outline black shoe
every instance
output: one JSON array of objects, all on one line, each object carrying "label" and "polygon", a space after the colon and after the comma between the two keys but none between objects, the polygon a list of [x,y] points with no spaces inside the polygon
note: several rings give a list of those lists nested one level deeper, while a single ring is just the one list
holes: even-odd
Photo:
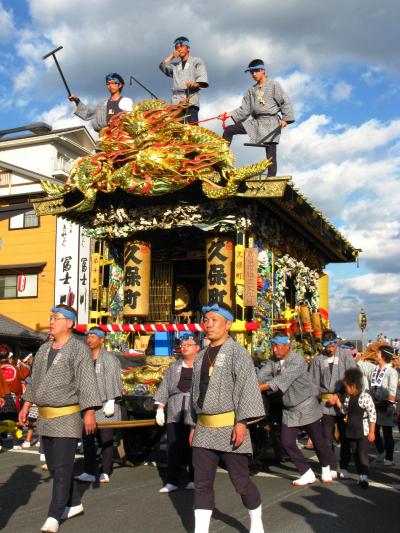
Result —
[{"label": "black shoe", "polygon": [[368,489],[369,485],[369,482],[366,480],[360,480],[359,482],[358,480],[358,484],[360,488],[364,489]]}]

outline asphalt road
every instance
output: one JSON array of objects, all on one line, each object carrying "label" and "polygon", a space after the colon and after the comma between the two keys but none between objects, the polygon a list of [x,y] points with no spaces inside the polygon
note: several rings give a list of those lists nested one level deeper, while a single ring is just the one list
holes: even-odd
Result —
[{"label": "asphalt road", "polygon": [[[291,487],[290,480],[297,476],[292,464],[270,465],[254,475],[254,479],[262,494],[264,524],[266,533],[307,533],[311,532],[336,533],[354,533],[359,531],[364,533],[394,533],[400,530],[400,451],[395,452],[396,467],[372,466],[370,474],[371,485],[368,490],[359,489],[355,480],[339,481],[326,485],[319,482],[304,488]],[[165,471],[163,467],[145,466],[129,468],[116,465],[110,484],[81,485],[85,514],[64,522],[60,528],[60,533],[80,532],[85,533],[122,532],[127,533],[192,532],[194,527],[193,510],[193,492],[182,489],[169,495],[158,493]],[[35,449],[25,451],[6,451],[0,453],[0,529],[6,533],[27,533],[38,532],[45,519],[51,492],[52,483],[48,474],[40,469],[39,456]],[[249,525],[248,514],[230,483],[228,475],[222,470],[217,473],[216,488],[217,509],[213,512],[211,532],[247,532]],[[76,467],[78,473],[82,472],[82,459],[78,457]],[[400,448],[400,441],[396,439],[396,449]]]}]

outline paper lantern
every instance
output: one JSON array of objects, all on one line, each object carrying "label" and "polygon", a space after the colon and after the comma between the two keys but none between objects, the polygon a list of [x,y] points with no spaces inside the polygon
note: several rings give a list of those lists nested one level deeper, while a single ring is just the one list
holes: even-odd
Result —
[{"label": "paper lantern", "polygon": [[145,316],[149,314],[150,291],[151,249],[150,244],[139,241],[129,241],[125,242],[124,251],[124,316]]},{"label": "paper lantern", "polygon": [[219,304],[224,303],[232,307],[232,301],[233,285],[232,281],[233,255],[234,245],[233,241],[219,237],[207,239],[206,244],[207,274],[207,299],[209,304],[217,303]]}]

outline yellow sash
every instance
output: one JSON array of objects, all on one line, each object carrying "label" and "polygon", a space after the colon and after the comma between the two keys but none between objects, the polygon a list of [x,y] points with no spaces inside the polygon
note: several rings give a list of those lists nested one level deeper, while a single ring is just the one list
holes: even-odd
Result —
[{"label": "yellow sash", "polygon": [[72,405],[60,407],[39,407],[39,417],[46,419],[51,419],[65,416],[77,413],[81,410],[79,404],[74,404],[76,405]]},{"label": "yellow sash", "polygon": [[321,401],[325,401],[325,402],[329,400],[332,396],[335,393],[322,393],[320,396]]},{"label": "yellow sash", "polygon": [[198,417],[197,422],[201,425],[205,427],[210,427],[217,428],[233,426],[235,425],[235,415],[234,411],[211,415],[201,414]]}]

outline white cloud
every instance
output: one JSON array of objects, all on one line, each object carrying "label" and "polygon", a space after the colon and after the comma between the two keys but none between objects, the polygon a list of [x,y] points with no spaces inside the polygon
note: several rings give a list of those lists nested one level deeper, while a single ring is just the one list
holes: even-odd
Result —
[{"label": "white cloud", "polygon": [[334,87],[332,91],[332,97],[334,101],[339,102],[347,100],[349,100],[352,93],[352,86],[349,84],[342,80],[338,82],[337,82]]},{"label": "white cloud", "polygon": [[0,41],[7,41],[12,36],[14,31],[15,31],[14,24],[13,16],[12,12],[7,10],[3,6],[1,1],[0,3]]},{"label": "white cloud", "polygon": [[374,295],[390,295],[396,292],[400,296],[400,274],[375,274],[371,273],[360,276],[346,279],[341,281],[342,285],[359,293],[364,293]]},{"label": "white cloud", "polygon": [[48,111],[41,114],[37,117],[37,120],[45,122],[52,126],[53,129],[58,129],[67,128],[84,124],[91,134],[93,138],[97,138],[98,134],[93,130],[89,122],[84,122],[78,117],[73,115],[71,111],[71,105],[67,104],[61,104],[54,107]]}]

